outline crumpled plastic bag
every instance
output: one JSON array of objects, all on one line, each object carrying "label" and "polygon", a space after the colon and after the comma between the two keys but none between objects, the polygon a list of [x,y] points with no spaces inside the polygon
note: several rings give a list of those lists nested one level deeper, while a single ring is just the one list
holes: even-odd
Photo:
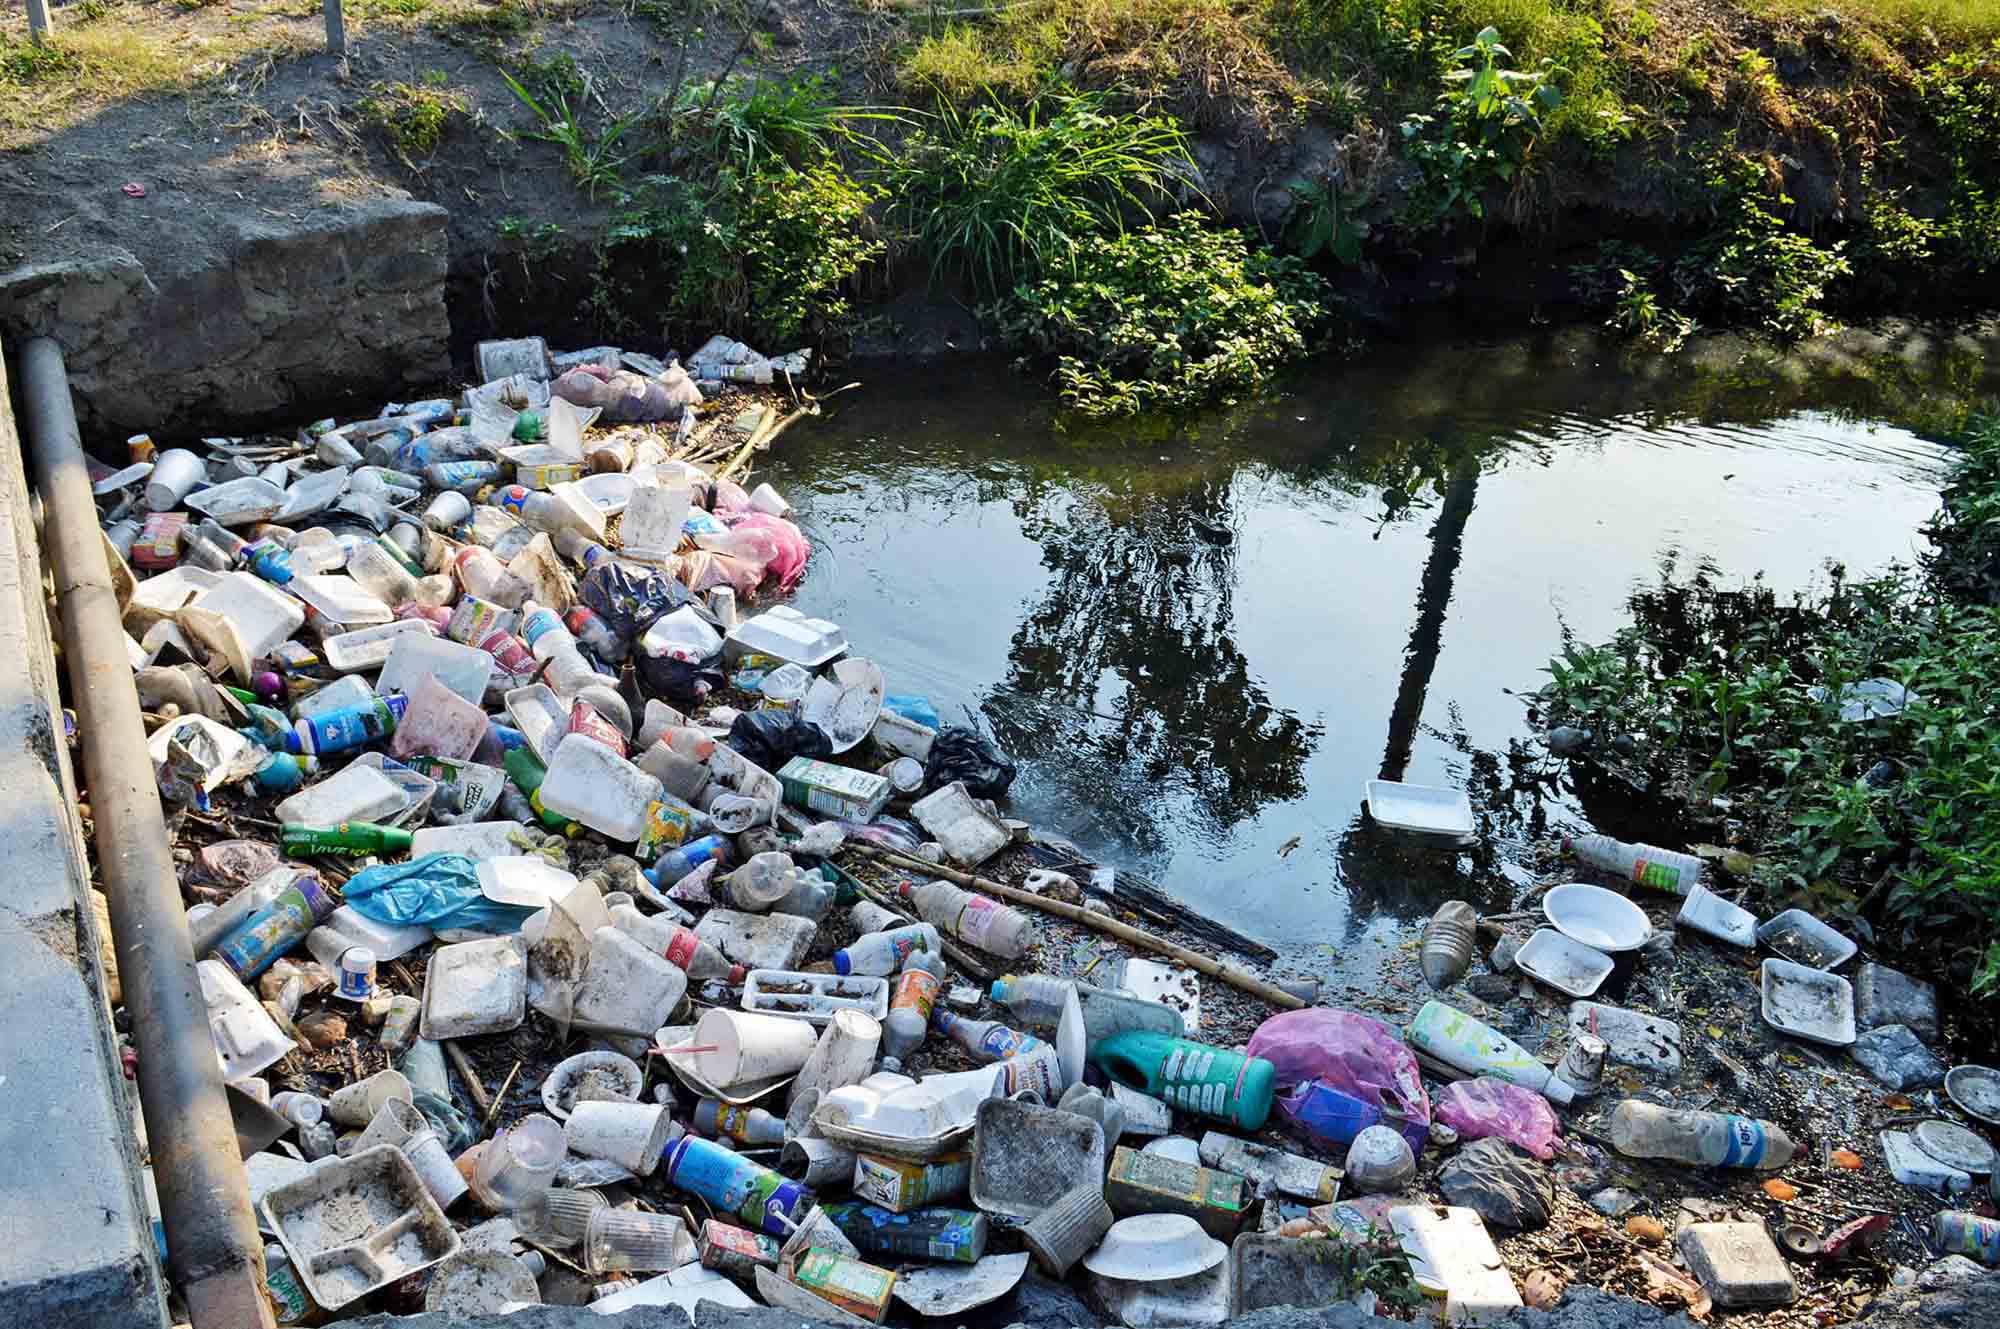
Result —
[{"label": "crumpled plastic bag", "polygon": [[778,579],[781,589],[790,590],[803,575],[811,554],[811,545],[799,528],[788,519],[753,510],[731,513],[727,520],[731,532],[738,535],[753,531],[768,541],[768,553],[765,558],[765,573]]},{"label": "crumpled plastic bag", "polygon": [[437,930],[462,929],[501,934],[514,933],[535,910],[488,900],[482,892],[474,861],[467,856],[440,852],[404,862],[372,866],[351,877],[343,889],[346,904],[371,920],[395,926],[423,925]]},{"label": "crumpled plastic bag", "polygon": [[724,742],[732,749],[764,770],[776,772],[792,757],[824,758],[832,755],[831,741],[822,728],[793,711],[761,709],[738,713]]},{"label": "crumpled plastic bag", "polygon": [[725,677],[722,667],[722,651],[718,651],[700,662],[687,662],[665,655],[653,656],[641,651],[634,653],[633,662],[641,688],[646,696],[661,699],[687,710],[724,685]]},{"label": "crumpled plastic bag", "polygon": [[653,422],[679,418],[683,407],[699,403],[702,399],[699,389],[679,366],[671,367],[657,380],[627,370],[605,371],[599,366],[583,366],[567,371],[551,385],[550,394],[578,406],[600,408],[602,421],[607,424]]},{"label": "crumpled plastic bag", "polygon": [[718,478],[711,486],[710,501],[704,505],[712,512],[718,513],[733,512],[749,508],[749,493],[733,480]]},{"label": "crumpled plastic bag", "polygon": [[1272,1062],[1280,1092],[1274,1103],[1282,1117],[1326,1149],[1350,1142],[1353,1132],[1370,1123],[1352,1109],[1379,1109],[1379,1122],[1397,1130],[1418,1154],[1427,1139],[1432,1112],[1416,1059],[1395,1027],[1360,1013],[1321,1007],[1279,1013],[1259,1026],[1247,1044],[1248,1054]]},{"label": "crumpled plastic bag", "polygon": [[1553,1158],[1559,1137],[1559,1122],[1553,1108],[1541,1094],[1490,1076],[1452,1083],[1439,1090],[1433,1106],[1433,1119],[1457,1131],[1464,1142],[1494,1136],[1515,1145],[1545,1161]]},{"label": "crumpled plastic bag", "polygon": [[655,620],[694,600],[693,593],[673,576],[641,570],[615,560],[602,560],[584,576],[578,590],[578,598],[604,621],[614,634],[629,641],[637,639]]},{"label": "crumpled plastic bag", "polygon": [[729,586],[740,598],[749,596],[762,583],[764,572],[762,565],[749,563],[725,553],[699,548],[685,555],[677,556],[674,565],[676,576],[698,596],[719,585]]},{"label": "crumpled plastic bag", "polygon": [[1016,765],[996,744],[975,730],[962,726],[948,726],[939,730],[932,744],[926,767],[925,788],[937,789],[954,782],[962,782],[970,794],[977,798],[996,799],[1003,797],[1017,773]]}]

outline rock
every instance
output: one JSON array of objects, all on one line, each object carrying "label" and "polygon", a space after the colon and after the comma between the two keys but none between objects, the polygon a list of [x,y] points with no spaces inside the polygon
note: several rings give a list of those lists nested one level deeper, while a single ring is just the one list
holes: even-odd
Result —
[{"label": "rock", "polygon": [[1858,1027],[1865,1031],[1889,1025],[1905,1025],[1926,1043],[1937,1043],[1940,1036],[1936,990],[1932,984],[1877,964],[1861,965],[1855,979],[1856,1018]]},{"label": "rock", "polygon": [[1474,1209],[1490,1225],[1519,1230],[1535,1230],[1547,1225],[1554,1205],[1554,1183],[1546,1168],[1498,1139],[1490,1138],[1474,1142],[1452,1158],[1438,1174],[1438,1184],[1449,1203]]},{"label": "rock", "polygon": [[1627,1189],[1619,1187],[1611,1187],[1599,1191],[1589,1197],[1590,1204],[1601,1213],[1614,1218],[1624,1217],[1643,1202],[1642,1197]]},{"label": "rock", "polygon": [[1506,974],[1480,974],[1465,980],[1463,984],[1464,989],[1482,1001],[1495,1005],[1503,1005],[1512,1000],[1516,993],[1516,980]]},{"label": "rock", "polygon": [[1932,1291],[1969,1282],[1984,1276],[1988,1272],[1982,1265],[1964,1255],[1952,1254],[1927,1266],[1916,1276],[1915,1285],[1921,1291]]},{"label": "rock", "polygon": [[1588,1001],[1576,1001],[1568,1008],[1571,1034],[1590,1033],[1606,1041],[1608,1062],[1635,1068],[1648,1075],[1669,1082],[1678,1079],[1682,1068],[1680,1025],[1641,1012]]},{"label": "rock", "polygon": [[318,1012],[297,1021],[296,1027],[301,1037],[316,1050],[324,1050],[346,1039],[348,1034],[347,1022],[342,1016],[329,1012]]},{"label": "rock", "polygon": [[1929,1087],[1941,1084],[1947,1068],[1907,1025],[1896,1024],[1876,1028],[1860,1036],[1850,1049],[1851,1056],[1879,1082],[1893,1090]]},{"label": "rock", "polygon": [[1685,1225],[1679,1230],[1678,1247],[1690,1273],[1700,1281],[1718,1308],[1791,1304],[1798,1296],[1797,1286],[1786,1263],[1762,1222],[1721,1222]]},{"label": "rock", "polygon": [[1512,934],[1501,938],[1495,945],[1489,957],[1489,962],[1496,974],[1508,974],[1514,969],[1516,956],[1524,943]]},{"label": "rock", "polygon": [[1649,1243],[1657,1243],[1665,1239],[1666,1231],[1664,1224],[1657,1219],[1649,1216],[1639,1215],[1628,1219],[1625,1225],[1626,1234],[1636,1240]]},{"label": "rock", "polygon": [[1559,725],[1546,732],[1545,739],[1548,749],[1553,755],[1565,757],[1584,750],[1593,741],[1593,733],[1589,729],[1565,725]]}]

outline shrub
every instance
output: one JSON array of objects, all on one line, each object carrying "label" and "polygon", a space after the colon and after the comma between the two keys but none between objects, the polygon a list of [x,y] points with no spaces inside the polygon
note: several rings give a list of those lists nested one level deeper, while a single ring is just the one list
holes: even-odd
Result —
[{"label": "shrub", "polygon": [[1800,338],[1821,330],[1825,323],[1821,308],[1830,285],[1852,273],[1841,243],[1821,247],[1808,237],[1788,231],[1774,209],[1789,206],[1791,199],[1773,189],[1764,170],[1756,163],[1726,147],[1706,157],[1701,175],[1716,216],[1712,227],[1675,265],[1674,277],[1684,303],[1717,312],[1785,338]]},{"label": "shrub", "polygon": [[1327,321],[1323,284],[1300,260],[1249,248],[1240,232],[1208,227],[1193,213],[1180,213],[1158,226],[1136,230],[1077,250],[1075,270],[1023,284],[987,312],[1027,359],[1055,358],[1055,378],[1065,403],[1088,416],[1118,416],[1225,400],[1264,383],[1280,366],[1307,353],[1313,332]]},{"label": "shrub", "polygon": [[1185,134],[1174,122],[1154,116],[1108,114],[1098,96],[1042,98],[1019,110],[988,102],[965,114],[945,102],[936,125],[914,134],[886,171],[892,218],[912,233],[930,257],[934,275],[949,269],[965,272],[982,294],[995,294],[1025,273],[1074,272],[1079,249],[1091,236],[1121,232],[1128,211],[1150,217],[1152,207],[1189,166]]}]

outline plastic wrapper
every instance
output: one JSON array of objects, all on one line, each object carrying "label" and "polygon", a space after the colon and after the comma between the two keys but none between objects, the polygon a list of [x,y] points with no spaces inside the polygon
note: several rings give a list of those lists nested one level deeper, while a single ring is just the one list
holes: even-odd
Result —
[{"label": "plastic wrapper", "polygon": [[1490,1076],[1453,1082],[1440,1089],[1433,1105],[1433,1119],[1457,1131],[1463,1141],[1496,1137],[1522,1148],[1545,1161],[1554,1156],[1560,1128],[1554,1109],[1541,1094]]},{"label": "plastic wrapper", "polygon": [[716,586],[728,586],[741,598],[749,596],[763,582],[764,570],[761,564],[748,563],[728,554],[705,549],[699,549],[677,558],[676,574],[693,593],[700,595]]},{"label": "plastic wrapper", "polygon": [[925,788],[936,789],[960,781],[974,797],[992,799],[1003,798],[1017,772],[1016,766],[994,742],[970,728],[949,725],[938,732],[932,745],[926,768]]},{"label": "plastic wrapper", "polygon": [[734,481],[725,478],[715,480],[711,488],[711,500],[706,506],[714,513],[735,513],[749,508],[749,493]]},{"label": "plastic wrapper", "polygon": [[458,928],[504,934],[515,932],[534,911],[527,907],[503,904],[487,899],[481,889],[474,860],[462,855],[435,852],[406,862],[370,866],[349,879],[343,889],[346,904],[368,919],[396,926],[422,925],[438,930]]},{"label": "plastic wrapper", "polygon": [[682,582],[661,573],[640,570],[613,560],[604,560],[586,574],[579,587],[578,598],[604,621],[614,634],[629,641],[638,638],[655,620],[694,600],[694,594]]},{"label": "plastic wrapper", "polygon": [[776,771],[793,757],[823,758],[832,756],[832,742],[820,727],[795,712],[766,709],[740,713],[736,718],[725,741],[732,749],[765,770]]},{"label": "plastic wrapper", "polygon": [[1397,1029],[1366,1015],[1328,1008],[1316,1007],[1279,1014],[1262,1023],[1249,1040],[1248,1054],[1268,1060],[1276,1067],[1279,1092],[1274,1105],[1287,1121],[1325,1149],[1350,1142],[1355,1131],[1373,1122],[1355,1115],[1355,1105],[1379,1110],[1379,1123],[1396,1128],[1419,1154],[1428,1137],[1431,1109],[1416,1060]]},{"label": "plastic wrapper", "polygon": [[936,710],[929,698],[910,694],[890,694],[884,697],[883,709],[935,731],[940,728],[940,721]]}]

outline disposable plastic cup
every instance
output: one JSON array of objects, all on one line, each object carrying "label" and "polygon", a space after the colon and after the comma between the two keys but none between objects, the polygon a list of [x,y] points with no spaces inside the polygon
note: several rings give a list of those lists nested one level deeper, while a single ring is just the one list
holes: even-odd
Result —
[{"label": "disposable plastic cup", "polygon": [[468,519],[471,513],[471,501],[462,493],[448,490],[441,493],[429,503],[423,514],[424,523],[435,531],[446,532]]},{"label": "disposable plastic cup", "polygon": [[856,1153],[825,1139],[814,1137],[796,1137],[785,1141],[779,1161],[779,1171],[785,1176],[815,1190],[848,1182],[854,1175]]},{"label": "disposable plastic cup", "polygon": [[1039,1266],[1053,1278],[1062,1280],[1079,1260],[1101,1241],[1114,1222],[1114,1216],[1106,1200],[1100,1182],[1086,1182],[1073,1187],[1027,1223],[1022,1230],[1022,1238]]},{"label": "disposable plastic cup", "polygon": [[322,1121],[325,1115],[325,1103],[314,1095],[293,1091],[286,1091],[273,1095],[270,1105],[273,1110],[300,1128]]},{"label": "disposable plastic cup", "polygon": [[922,788],[924,777],[924,767],[913,758],[899,757],[879,767],[878,773],[888,780],[893,790],[900,795],[914,794]]},{"label": "disposable plastic cup", "polygon": [[473,1183],[480,1201],[496,1211],[511,1212],[535,1194],[549,1187],[567,1151],[563,1128],[550,1117],[534,1113],[490,1141],[482,1153]]},{"label": "disposable plastic cup", "polygon": [[442,1210],[447,1209],[468,1191],[468,1186],[443,1142],[434,1130],[424,1129],[409,1136],[400,1147],[413,1166],[426,1189]]},{"label": "disposable plastic cup", "polygon": [[1575,1039],[1556,1070],[1557,1077],[1580,1092],[1589,1092],[1597,1089],[1608,1050],[1608,1043],[1602,1038],[1582,1032]]},{"label": "disposable plastic cup", "polygon": [[[878,1021],[858,1010],[846,1009],[836,1013],[819,1034],[817,1043],[793,1082],[788,1101],[792,1108],[832,1090],[860,1082],[873,1071],[880,1049],[883,1029]],[[794,1127],[793,1133],[799,1133],[803,1125]],[[808,1105],[803,1111],[809,1114],[812,1108]]]},{"label": "disposable plastic cup", "polygon": [[408,1104],[413,1098],[412,1087],[406,1077],[396,1070],[384,1070],[335,1092],[327,1101],[326,1117],[338,1125],[362,1128],[370,1124],[383,1103],[395,1098]]},{"label": "disposable plastic cup", "polygon": [[699,1022],[694,1041],[697,1046],[712,1045],[715,1050],[693,1054],[696,1072],[703,1080],[722,1089],[796,1072],[810,1060],[819,1036],[806,1021],[715,1008],[706,1013]]},{"label": "disposable plastic cup", "polygon": [[675,1216],[604,1207],[590,1214],[584,1241],[584,1261],[587,1271],[598,1274],[619,1271],[661,1271],[674,1269],[682,1262],[677,1255],[684,1224]]},{"label": "disposable plastic cup", "polygon": [[417,1134],[430,1128],[422,1114],[412,1103],[397,1099],[390,1099],[382,1104],[363,1132],[356,1148],[356,1152],[380,1145],[403,1147],[408,1140]]},{"label": "disposable plastic cup", "polygon": [[573,1106],[565,1131],[569,1149],[580,1155],[609,1160],[640,1176],[650,1175],[658,1165],[663,1152],[673,1137],[673,1124],[665,1106],[619,1101],[582,1101]]},{"label": "disposable plastic cup", "polygon": [[169,449],[158,457],[145,491],[147,506],[152,512],[166,511],[177,507],[187,495],[206,479],[206,466],[198,456],[184,449]]},{"label": "disposable plastic cup", "polygon": [[533,1196],[515,1212],[514,1220],[523,1239],[538,1245],[559,1250],[574,1247],[584,1239],[590,1217],[595,1211],[608,1207],[610,1201],[598,1190],[561,1187],[551,1187]]}]

